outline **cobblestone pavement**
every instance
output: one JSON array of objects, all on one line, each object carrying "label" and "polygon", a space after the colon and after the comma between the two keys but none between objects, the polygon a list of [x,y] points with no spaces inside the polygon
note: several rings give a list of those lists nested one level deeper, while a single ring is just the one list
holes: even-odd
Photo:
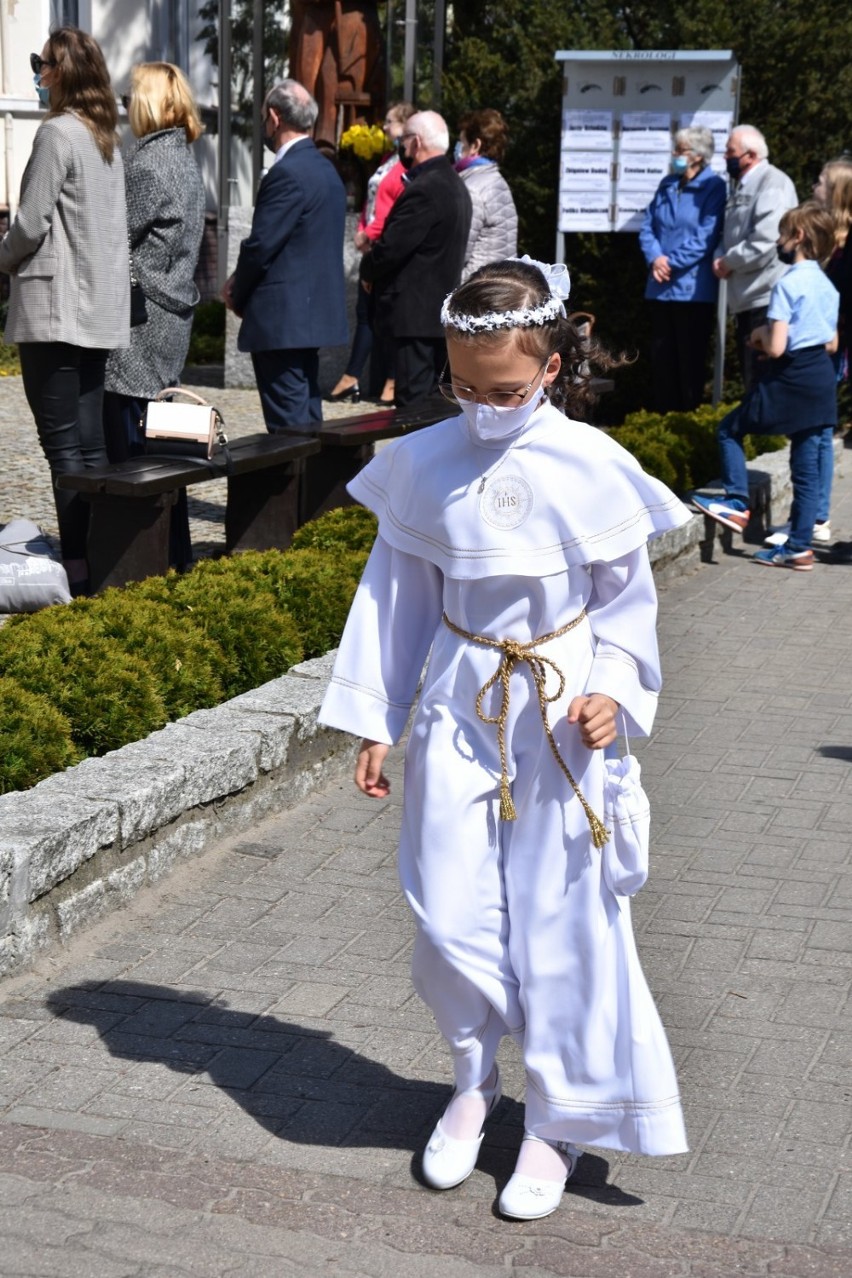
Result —
[{"label": "cobblestone pavement", "polygon": [[[56,517],[48,468],[40,448],[20,377],[0,377],[0,473],[4,477],[0,489],[0,526],[15,517],[33,519],[52,539],[57,539]],[[187,369],[185,386],[218,406],[223,414],[228,435],[237,437],[265,429],[256,388],[224,389],[219,385],[221,369]],[[224,547],[224,523],[227,480],[221,479],[190,487],[188,493],[192,545],[197,558],[215,554]],[[325,420],[373,409],[374,405],[365,401],[359,407],[348,404],[323,404]]]},{"label": "cobblestone pavement", "polygon": [[[285,815],[245,831],[138,897],[131,908],[92,928],[66,951],[0,987],[0,1270],[10,1278],[339,1275],[429,1278],[732,1278],[847,1278],[852,1270],[852,1025],[849,1020],[852,955],[852,664],[849,659],[852,566],[821,565],[810,573],[760,570],[736,552],[669,586],[661,594],[661,637],[666,683],[654,737],[639,749],[654,812],[652,878],[633,905],[639,949],[677,1056],[691,1146],[688,1156],[652,1160],[587,1149],[557,1215],[536,1224],[507,1223],[494,1210],[520,1136],[522,1075],[514,1046],[501,1049],[507,1094],[489,1124],[478,1169],[463,1187],[440,1195],[418,1184],[418,1154],[449,1094],[450,1070],[431,1018],[411,990],[407,969],[413,931],[394,876],[401,766],[393,763],[394,796],[376,804],[337,784]],[[844,455],[832,516],[839,535],[852,536],[852,478]]]}]

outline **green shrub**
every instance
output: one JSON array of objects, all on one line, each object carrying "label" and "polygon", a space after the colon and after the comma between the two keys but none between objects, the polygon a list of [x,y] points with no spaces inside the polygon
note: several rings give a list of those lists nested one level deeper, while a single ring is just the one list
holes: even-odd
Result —
[{"label": "green shrub", "polygon": [[292,549],[339,550],[361,551],[369,553],[376,535],[378,522],[374,514],[360,504],[333,509],[304,525],[295,532],[292,542]]},{"label": "green shrub", "polygon": [[[291,550],[284,554],[276,551],[246,552],[235,557],[229,565],[233,571],[249,580],[260,580],[274,595],[279,605],[293,617],[303,644],[305,658],[320,656],[337,645],[357,586],[367,558],[367,552],[328,548]],[[357,535],[359,522],[355,519],[355,530]]]},{"label": "green shrub", "polygon": [[136,740],[163,726],[169,719],[151,673],[144,661],[125,652],[117,641],[103,634],[85,611],[86,600],[65,606],[53,607],[31,615],[14,618],[0,630],[0,675],[16,680],[24,688],[47,699],[70,722],[72,739],[77,749],[86,754],[101,754]]},{"label": "green shrub", "polygon": [[145,662],[151,673],[170,720],[177,719],[197,709],[217,705],[224,697],[220,673],[224,657],[220,647],[166,604],[138,596],[126,590],[110,589],[98,597],[85,601],[81,609],[102,633],[115,640],[126,653]]},{"label": "green shrub", "polygon": [[226,700],[282,674],[303,657],[303,646],[296,623],[270,590],[235,570],[239,557],[229,559],[201,561],[190,572],[183,575],[171,572],[165,577],[151,578],[126,588],[127,593],[168,605],[182,618],[198,628],[205,637],[218,645],[222,653],[221,667],[217,671]]},{"label": "green shrub", "polygon": [[[692,413],[678,412],[663,415],[643,410],[628,415],[622,426],[608,429],[608,433],[634,455],[644,469],[681,494],[714,480],[719,475],[720,465],[716,433],[717,425],[735,405],[721,404],[717,406],[703,405]],[[747,459],[751,460],[760,453],[773,451],[787,446],[786,436],[746,436],[744,444]]]},{"label": "green shrub", "polygon": [[224,359],[225,327],[225,304],[216,300],[200,303],[194,313],[190,344],[186,362],[190,364],[200,365],[214,363],[222,363]]},{"label": "green shrub", "polygon": [[43,696],[27,690],[14,680],[0,677],[0,794],[28,788],[52,773],[77,763],[81,755],[72,742],[70,721]]}]

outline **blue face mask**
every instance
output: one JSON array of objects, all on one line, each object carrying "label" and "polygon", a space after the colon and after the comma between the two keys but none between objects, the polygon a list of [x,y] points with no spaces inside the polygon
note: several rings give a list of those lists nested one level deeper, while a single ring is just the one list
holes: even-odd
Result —
[{"label": "blue face mask", "polygon": [[671,169],[674,175],[680,176],[686,173],[688,166],[688,157],[681,155],[674,155],[671,161]]},{"label": "blue face mask", "polygon": [[49,88],[45,87],[40,84],[40,76],[36,75],[33,79],[37,95],[41,104],[48,107],[50,103],[49,94]]},{"label": "blue face mask", "polygon": [[454,162],[458,162],[463,158],[463,145],[461,141],[457,141],[454,146],[453,153]]}]

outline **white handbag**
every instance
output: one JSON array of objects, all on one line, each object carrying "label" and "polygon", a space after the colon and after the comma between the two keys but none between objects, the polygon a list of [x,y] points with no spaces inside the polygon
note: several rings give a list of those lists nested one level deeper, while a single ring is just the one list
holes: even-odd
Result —
[{"label": "white handbag", "polygon": [[[211,459],[218,448],[226,448],[227,440],[224,430],[224,422],[219,410],[191,392],[179,387],[170,387],[163,390],[147,404],[141,425],[144,433],[146,454],[156,456],[184,456]],[[194,401],[193,403],[178,403],[171,396],[182,395]]]},{"label": "white handbag", "polygon": [[602,848],[602,867],[605,883],[616,896],[630,896],[638,892],[647,879],[649,866],[650,818],[650,804],[641,783],[641,768],[638,760],[630,753],[625,721],[622,715],[623,729],[627,751],[623,758],[606,758],[605,763],[604,808],[604,823],[611,835]]}]

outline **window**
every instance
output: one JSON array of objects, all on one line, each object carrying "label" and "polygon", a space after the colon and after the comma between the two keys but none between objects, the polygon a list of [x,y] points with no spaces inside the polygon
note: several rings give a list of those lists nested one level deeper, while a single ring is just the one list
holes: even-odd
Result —
[{"label": "window", "polygon": [[79,0],[50,0],[50,27],[69,26],[80,26],[80,7]]}]

